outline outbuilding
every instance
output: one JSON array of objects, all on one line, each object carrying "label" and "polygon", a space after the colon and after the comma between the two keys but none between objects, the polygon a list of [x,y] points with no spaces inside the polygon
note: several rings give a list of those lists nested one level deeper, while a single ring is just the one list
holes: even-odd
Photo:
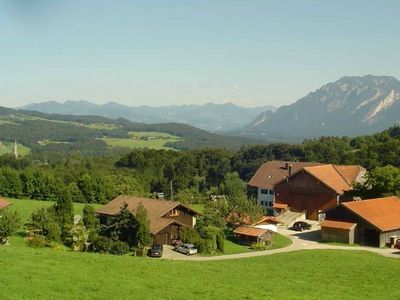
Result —
[{"label": "outbuilding", "polygon": [[274,233],[268,229],[264,229],[251,226],[241,226],[237,228],[233,232],[236,239],[239,244],[248,245],[250,245],[254,243],[269,243],[273,240],[272,239]]},{"label": "outbuilding", "polygon": [[[391,237],[400,237],[400,200],[397,196],[388,197],[356,201],[346,202],[333,209],[326,212],[326,220],[331,221],[337,221],[334,223],[325,221],[321,224],[323,237],[331,241],[344,241],[348,233],[349,237],[349,244],[351,241],[351,235],[354,235],[354,243],[378,247],[383,247],[389,244]],[[348,223],[357,224],[354,228]],[[339,229],[341,226],[346,228]]]},{"label": "outbuilding", "polygon": [[321,223],[321,240],[323,241],[332,242],[330,241],[345,243],[350,245],[354,244],[355,236],[355,231],[357,224],[349,222],[337,221],[326,220]]}]

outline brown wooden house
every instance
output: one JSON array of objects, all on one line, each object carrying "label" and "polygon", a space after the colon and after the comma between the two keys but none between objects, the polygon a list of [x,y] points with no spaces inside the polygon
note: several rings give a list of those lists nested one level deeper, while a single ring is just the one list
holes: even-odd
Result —
[{"label": "brown wooden house", "polygon": [[199,213],[187,206],[178,202],[172,201],[146,198],[127,196],[119,196],[101,208],[97,210],[100,220],[102,224],[106,223],[110,216],[114,216],[118,214],[123,206],[127,204],[132,214],[135,214],[136,210],[140,203],[146,208],[150,223],[150,230],[154,244],[170,244],[174,239],[179,239],[180,231],[182,227],[194,227],[196,222],[196,217]]},{"label": "brown wooden house", "polygon": [[359,166],[342,166],[328,164],[323,165],[304,167],[295,173],[282,180],[275,185],[275,205],[286,205],[291,211],[300,212],[305,212],[307,219],[314,220],[319,220],[319,213],[335,207],[346,199],[346,192],[351,191],[353,187],[354,182],[362,180],[362,177],[365,173],[365,169]]}]

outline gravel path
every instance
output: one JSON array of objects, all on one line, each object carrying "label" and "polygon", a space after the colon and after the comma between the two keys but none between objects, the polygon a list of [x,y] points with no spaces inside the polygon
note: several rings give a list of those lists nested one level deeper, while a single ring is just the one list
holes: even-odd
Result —
[{"label": "gravel path", "polygon": [[178,260],[201,261],[210,261],[219,260],[236,259],[254,257],[270,255],[278,253],[283,253],[304,250],[320,250],[326,249],[339,250],[362,251],[368,251],[376,253],[386,257],[396,258],[400,258],[400,251],[396,249],[367,247],[363,246],[343,246],[320,243],[318,243],[320,231],[318,230],[314,230],[303,232],[295,232],[284,229],[280,229],[280,233],[288,237],[292,240],[292,244],[287,247],[272,250],[258,251],[245,253],[216,256],[201,256],[197,255],[191,256],[187,256],[176,252],[172,250],[172,247],[165,246],[164,250],[163,259]]}]

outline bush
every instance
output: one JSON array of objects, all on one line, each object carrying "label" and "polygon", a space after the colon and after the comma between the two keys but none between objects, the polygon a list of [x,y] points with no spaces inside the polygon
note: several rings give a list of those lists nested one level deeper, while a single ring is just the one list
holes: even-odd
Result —
[{"label": "bush", "polygon": [[225,240],[222,230],[218,233],[220,234],[217,234],[216,238],[217,250],[223,253],[225,252]]},{"label": "bush", "polygon": [[267,249],[267,245],[266,244],[261,242],[259,242],[251,244],[250,249],[255,250],[265,250]]},{"label": "bush", "polygon": [[121,241],[117,241],[112,243],[109,253],[115,255],[123,255],[129,252],[129,247],[127,243]]},{"label": "bush", "polygon": [[96,240],[93,241],[92,246],[92,250],[93,252],[104,253],[109,253],[113,244],[114,243],[112,239],[103,236],[99,236]]},{"label": "bush", "polygon": [[44,248],[47,244],[47,242],[44,236],[38,235],[34,235],[26,240],[26,243],[28,247],[35,248]]},{"label": "bush", "polygon": [[18,230],[21,225],[21,218],[18,212],[16,211],[12,211],[8,209],[4,209],[0,214],[0,244],[4,244],[8,243],[8,238],[14,233]]}]

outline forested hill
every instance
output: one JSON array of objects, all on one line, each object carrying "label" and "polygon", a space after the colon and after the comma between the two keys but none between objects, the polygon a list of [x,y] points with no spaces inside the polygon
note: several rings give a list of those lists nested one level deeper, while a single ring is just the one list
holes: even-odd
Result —
[{"label": "forested hill", "polygon": [[183,123],[212,132],[221,131],[228,131],[238,129],[246,125],[262,112],[275,109],[273,106],[249,107],[238,106],[231,103],[219,104],[209,103],[202,105],[171,105],[154,107],[148,106],[138,106],[134,107],[112,102],[100,105],[83,100],[81,101],[66,101],[63,103],[53,101],[38,103],[31,103],[22,108],[47,113],[53,113],[75,115],[92,115],[105,116],[111,118],[124,118],[131,121],[153,124],[158,123]]},{"label": "forested hill", "polygon": [[[69,153],[73,151],[80,151],[86,155],[100,155],[110,150],[110,144],[113,148],[136,147],[132,140],[132,136],[136,131],[142,135],[138,138],[144,139],[143,132],[154,132],[162,134],[169,134],[172,138],[159,137],[165,140],[160,146],[183,150],[207,147],[214,147],[230,149],[238,149],[242,146],[261,142],[254,139],[246,138],[225,136],[208,132],[185,124],[172,123],[152,124],[135,123],[124,119],[111,119],[99,116],[81,116],[49,114],[24,110],[16,110],[0,107],[0,141],[12,142],[16,140],[20,143],[30,148],[35,152],[44,152],[48,151]],[[149,135],[147,139],[153,139],[155,136]],[[141,144],[146,147],[145,142]]]}]

